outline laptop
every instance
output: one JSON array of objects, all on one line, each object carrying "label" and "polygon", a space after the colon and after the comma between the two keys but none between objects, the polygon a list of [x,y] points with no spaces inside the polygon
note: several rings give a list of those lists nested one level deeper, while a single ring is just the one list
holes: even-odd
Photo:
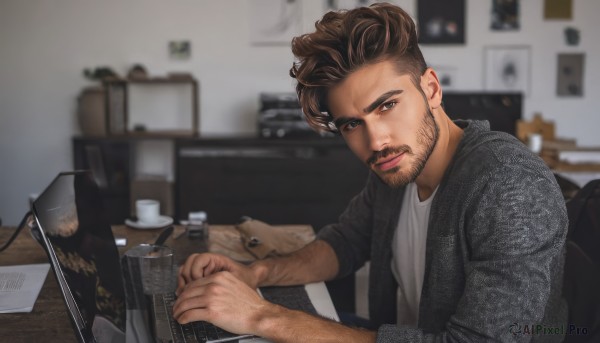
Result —
[{"label": "laptop", "polygon": [[90,171],[60,173],[33,203],[33,211],[36,223],[32,229],[32,234],[45,249],[59,285],[78,342],[143,342],[160,341],[183,342],[225,342],[251,336],[226,333],[226,339],[215,336],[209,339],[196,339],[201,326],[213,324],[199,322],[181,325],[173,319],[171,312],[174,295],[158,296],[140,296],[141,283],[130,282],[136,278],[123,274],[130,272],[125,264],[122,265],[109,222],[103,212],[102,201],[98,188]]}]

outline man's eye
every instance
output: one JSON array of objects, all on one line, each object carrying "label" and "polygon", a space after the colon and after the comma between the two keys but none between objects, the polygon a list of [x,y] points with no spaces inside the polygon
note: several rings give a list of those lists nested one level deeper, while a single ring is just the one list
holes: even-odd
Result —
[{"label": "man's eye", "polygon": [[381,110],[379,111],[383,112],[389,110],[395,106],[397,102],[395,101],[392,101],[385,103],[381,106]]},{"label": "man's eye", "polygon": [[346,131],[351,131],[353,130],[360,125],[360,121],[356,120],[353,120],[344,125],[343,130]]}]

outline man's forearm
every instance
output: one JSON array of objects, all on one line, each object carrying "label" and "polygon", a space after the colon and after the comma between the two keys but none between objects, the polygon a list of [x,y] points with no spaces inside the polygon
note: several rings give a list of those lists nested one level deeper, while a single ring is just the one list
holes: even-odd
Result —
[{"label": "man's forearm", "polygon": [[323,240],[316,240],[303,248],[289,255],[275,258],[270,258],[253,263],[251,267],[257,277],[258,282],[257,286],[286,285],[293,285],[330,280],[334,278],[337,274],[339,266],[336,254],[331,246]]},{"label": "man's forearm", "polygon": [[369,331],[362,329],[348,327],[334,321],[324,318],[317,317],[306,313],[287,309],[277,305],[272,305],[268,310],[263,312],[256,322],[256,330],[255,334],[274,342],[283,342],[287,343],[304,342],[342,342],[346,343],[359,342],[375,342],[377,333],[373,331]]}]

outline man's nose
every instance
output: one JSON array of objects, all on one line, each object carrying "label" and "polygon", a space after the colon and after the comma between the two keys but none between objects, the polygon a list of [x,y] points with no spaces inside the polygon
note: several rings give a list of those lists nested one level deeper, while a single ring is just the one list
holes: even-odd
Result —
[{"label": "man's nose", "polygon": [[368,130],[366,130],[369,147],[371,151],[381,151],[390,144],[390,138],[389,131],[386,125],[382,123],[371,122],[366,125]]}]

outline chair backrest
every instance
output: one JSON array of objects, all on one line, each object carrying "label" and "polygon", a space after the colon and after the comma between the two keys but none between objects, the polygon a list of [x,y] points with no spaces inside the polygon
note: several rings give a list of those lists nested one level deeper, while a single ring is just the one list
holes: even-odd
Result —
[{"label": "chair backrest", "polygon": [[579,245],[582,249],[592,260],[598,266],[600,266],[600,179],[589,181],[567,204],[567,208],[569,220],[569,227],[567,239],[572,241]]},{"label": "chair backrest", "polygon": [[569,179],[557,173],[554,173],[554,176],[559,186],[566,202],[574,198],[577,193],[581,190],[581,187]]},{"label": "chair backrest", "polygon": [[574,325],[580,328],[586,328],[588,334],[576,336],[567,336],[564,342],[600,342],[600,179],[588,183],[566,204],[569,218],[569,227],[567,239],[563,294],[569,305],[569,320],[568,325]]}]

